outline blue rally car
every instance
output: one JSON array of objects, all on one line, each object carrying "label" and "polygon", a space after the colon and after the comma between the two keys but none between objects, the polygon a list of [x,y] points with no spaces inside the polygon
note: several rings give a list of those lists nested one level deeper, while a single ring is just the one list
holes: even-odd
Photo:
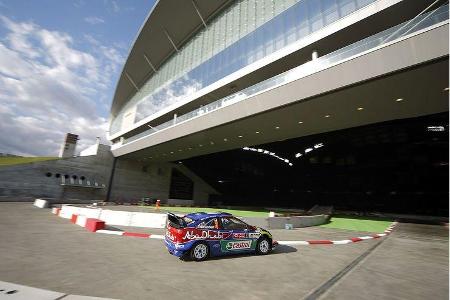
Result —
[{"label": "blue rally car", "polygon": [[205,213],[201,212],[197,213],[188,214],[183,217],[176,216],[175,214],[169,213],[165,238],[165,243],[168,250],[172,255],[182,258],[189,258],[196,261],[202,261],[206,259],[210,256],[218,256],[230,254],[251,252],[259,254],[268,254],[274,247],[277,243],[273,241],[272,235],[267,230],[249,225],[228,213],[219,212],[217,213]]}]

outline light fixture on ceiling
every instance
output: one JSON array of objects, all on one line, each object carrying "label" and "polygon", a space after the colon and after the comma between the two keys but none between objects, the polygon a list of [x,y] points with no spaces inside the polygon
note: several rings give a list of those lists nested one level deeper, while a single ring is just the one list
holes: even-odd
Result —
[{"label": "light fixture on ceiling", "polygon": [[323,117],[328,118],[330,117],[330,115],[326,115]]},{"label": "light fixture on ceiling", "polygon": [[394,101],[399,102],[400,102],[404,100],[403,98],[398,98]]},{"label": "light fixture on ceiling", "polygon": [[261,132],[257,131],[254,133],[258,134]]},{"label": "light fixture on ceiling", "polygon": [[449,87],[447,87],[443,89],[445,90],[443,91],[449,91],[450,89]]},{"label": "light fixture on ceiling", "polygon": [[278,126],[276,126],[275,129],[277,129],[277,130],[281,128]]},{"label": "light fixture on ceiling", "polygon": [[171,151],[170,154],[173,154],[175,152]]},{"label": "light fixture on ceiling", "polygon": [[226,138],[223,139],[225,143],[226,142],[229,140]]},{"label": "light fixture on ceiling", "polygon": [[299,121],[298,124],[303,124],[303,121]]},{"label": "light fixture on ceiling", "polygon": [[199,143],[199,147],[202,147],[204,145],[200,144]]},{"label": "light fixture on ceiling", "polygon": [[244,136],[240,135],[239,134],[238,138],[242,138]]},{"label": "light fixture on ceiling", "polygon": [[357,110],[360,111],[364,110],[364,108],[362,107],[358,107]]},{"label": "light fixture on ceiling", "polygon": [[178,149],[179,152],[182,152],[182,149]]}]

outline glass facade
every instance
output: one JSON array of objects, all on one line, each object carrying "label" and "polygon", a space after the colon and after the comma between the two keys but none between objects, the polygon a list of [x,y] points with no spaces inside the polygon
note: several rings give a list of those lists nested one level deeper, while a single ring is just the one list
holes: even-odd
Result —
[{"label": "glass facade", "polygon": [[388,43],[444,21],[448,21],[449,15],[449,5],[444,5],[437,9],[422,15],[412,21],[408,21],[393,27],[328,54],[273,77],[258,83],[254,85],[185,114],[177,117],[176,121],[172,120],[161,124],[131,137],[123,141],[126,143],[133,141],[145,136],[150,135],[158,131],[175,125],[240,101],[244,101],[249,98],[258,94],[317,72],[326,68],[332,65],[353,57],[367,51]]},{"label": "glass facade", "polygon": [[164,108],[181,101],[186,97],[239,70],[299,40],[376,0],[241,0],[236,2],[224,11],[191,39],[182,49],[171,57],[144,85],[129,101],[112,121],[110,132],[114,134],[123,129],[122,123],[123,117],[135,108],[134,123],[152,115]]}]

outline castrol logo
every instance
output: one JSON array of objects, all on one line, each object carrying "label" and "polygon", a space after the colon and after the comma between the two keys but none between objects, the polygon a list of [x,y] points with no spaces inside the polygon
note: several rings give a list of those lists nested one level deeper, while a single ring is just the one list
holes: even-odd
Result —
[{"label": "castrol logo", "polygon": [[232,250],[249,249],[251,248],[251,241],[239,241],[235,242],[231,242],[227,243],[226,248],[226,249],[230,251]]}]

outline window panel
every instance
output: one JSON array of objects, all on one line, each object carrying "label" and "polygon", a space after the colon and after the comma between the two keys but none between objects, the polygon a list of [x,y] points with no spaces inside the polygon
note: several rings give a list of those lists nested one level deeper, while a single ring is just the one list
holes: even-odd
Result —
[{"label": "window panel", "polygon": [[354,0],[337,0],[339,5],[340,13],[340,17],[343,17],[351,13],[356,10],[356,5]]},{"label": "window panel", "polygon": [[336,0],[321,0],[323,16],[324,16],[324,21],[326,25],[330,24],[337,20],[338,20],[339,16]]},{"label": "window panel", "polygon": [[[238,0],[214,19],[209,22],[207,27],[203,29],[162,65],[159,69],[128,102],[111,124],[111,128],[117,129],[121,121],[119,117],[125,109],[129,109],[131,105],[138,105],[137,119],[149,116],[173,101],[179,101],[187,92],[191,93],[208,85],[284,47],[289,44],[299,40],[346,15],[374,1],[374,0]],[[175,98],[166,96],[169,90],[175,91]],[[169,85],[165,90],[160,87]],[[151,60],[151,50],[148,54]]]},{"label": "window panel", "polygon": [[323,27],[323,21],[320,2],[320,1],[315,0],[317,1],[309,1],[308,4],[308,15],[309,13],[310,26],[311,32],[317,31]]},{"label": "window panel", "polygon": [[363,7],[375,1],[373,0],[357,0],[357,5],[358,9]]}]

